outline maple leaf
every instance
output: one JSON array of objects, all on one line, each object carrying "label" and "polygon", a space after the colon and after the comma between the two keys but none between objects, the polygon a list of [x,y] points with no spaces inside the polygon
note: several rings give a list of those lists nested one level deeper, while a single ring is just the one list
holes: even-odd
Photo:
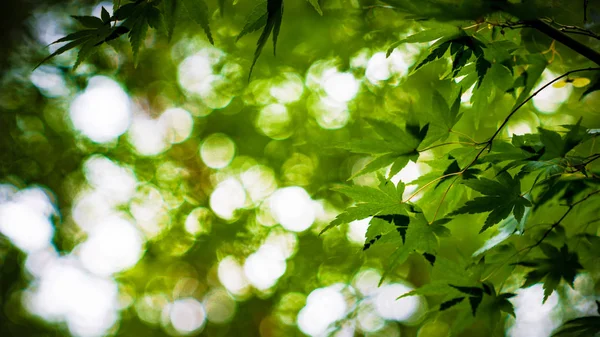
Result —
[{"label": "maple leaf", "polygon": [[521,222],[526,207],[531,207],[530,201],[521,196],[519,177],[511,177],[509,173],[504,172],[498,176],[499,182],[485,178],[465,180],[463,184],[485,195],[466,202],[464,206],[453,212],[449,216],[466,213],[473,214],[486,212],[490,212],[480,232],[484,231],[488,228],[498,223],[513,213],[517,222]]},{"label": "maple leaf", "polygon": [[532,260],[518,262],[513,264],[535,269],[526,274],[526,279],[522,287],[528,287],[538,283],[543,280],[544,296],[543,301],[544,303],[551,294],[559,285],[561,279],[568,283],[573,289],[573,282],[578,270],[583,268],[579,262],[577,253],[570,252],[566,244],[562,246],[560,250],[550,244],[541,243],[539,247],[547,258],[540,258]]},{"label": "maple leaf", "polygon": [[461,88],[451,106],[449,106],[445,99],[438,91],[434,91],[432,99],[432,107],[429,113],[429,116],[431,121],[430,128],[430,132],[427,143],[428,144],[438,140],[443,140],[447,139],[450,132],[454,126],[460,119],[463,113],[459,113],[462,93],[462,88]]},{"label": "maple leaf", "polygon": [[365,167],[353,175],[350,179],[360,175],[375,171],[382,168],[392,165],[388,176],[392,177],[405,167],[409,160],[416,162],[419,156],[418,147],[426,136],[429,128],[429,123],[422,127],[415,124],[409,124],[403,129],[393,123],[370,119],[366,120],[380,138],[376,138],[357,140],[338,146],[352,152],[357,153],[375,155],[375,158],[368,163]]},{"label": "maple leaf", "polygon": [[553,334],[552,337],[578,337],[597,336],[600,332],[600,316],[587,316],[585,317],[581,317],[570,320],[562,324],[558,331]]},{"label": "maple leaf", "polygon": [[379,215],[388,215],[407,214],[406,206],[402,201],[402,195],[404,191],[405,185],[400,182],[396,185],[392,182],[380,176],[380,185],[376,188],[358,185],[350,186],[344,186],[334,189],[337,191],[355,200],[356,204],[348,208],[337,216],[330,224],[321,231],[321,234],[336,226],[356,220],[360,220],[369,217]]}]

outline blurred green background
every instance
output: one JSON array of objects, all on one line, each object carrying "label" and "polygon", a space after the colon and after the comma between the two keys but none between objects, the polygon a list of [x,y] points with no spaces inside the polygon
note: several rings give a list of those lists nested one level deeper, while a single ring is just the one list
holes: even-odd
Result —
[{"label": "blurred green background", "polygon": [[[370,134],[361,118],[405,119],[429,109],[433,89],[450,96],[451,80],[439,79],[446,66],[441,61],[407,78],[412,65],[427,51],[427,44],[402,44],[386,59],[386,47],[423,26],[388,8],[354,0],[323,0],[323,17],[305,1],[287,1],[276,58],[269,44],[264,50],[249,82],[247,77],[259,32],[235,40],[255,2],[227,2],[222,16],[216,2],[208,2],[215,45],[209,45],[200,26],[190,21],[179,21],[171,41],[153,29],[146,37],[137,67],[132,62],[131,48],[124,37],[104,46],[73,72],[76,50],[66,53],[32,71],[34,65],[58,47],[47,45],[78,27],[69,15],[99,15],[102,5],[112,13],[113,2],[83,1],[1,1],[0,46],[0,299],[0,336],[304,336],[446,336],[448,325],[442,321],[422,322],[428,306],[424,297],[395,298],[427,281],[428,262],[415,256],[394,271],[381,287],[376,287],[387,261],[385,255],[361,251],[368,219],[317,235],[351,201],[330,190],[362,168],[369,159],[332,146]],[[541,286],[522,290],[514,300],[518,317],[502,323],[510,336],[547,336],[571,310],[594,311],[594,280],[580,276],[571,303],[560,302],[554,294],[543,307]],[[600,97],[595,94],[578,101],[582,89],[569,85],[545,91],[510,122],[505,136],[535,131],[537,126],[573,123],[581,115],[587,127],[600,127]],[[511,99],[496,94],[485,112],[466,113],[460,131],[480,140],[491,134],[513,105]],[[453,225],[454,237],[441,245],[445,256],[470,256],[489,236],[477,236],[478,226]],[[507,31],[515,42],[540,53],[549,48],[549,39],[534,32]],[[431,170],[425,162],[445,153],[443,148],[408,165],[393,179],[408,182]],[[582,59],[557,45],[557,56],[544,75],[545,82]],[[355,184],[377,184],[375,173],[352,179]],[[463,109],[470,110],[470,91],[463,94]]]}]

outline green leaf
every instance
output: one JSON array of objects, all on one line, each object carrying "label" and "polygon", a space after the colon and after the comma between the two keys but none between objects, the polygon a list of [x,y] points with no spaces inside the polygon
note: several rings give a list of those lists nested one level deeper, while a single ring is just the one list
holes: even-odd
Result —
[{"label": "green leaf", "polygon": [[404,190],[404,186],[401,182],[395,185],[390,181],[383,179],[378,188],[356,185],[339,187],[336,190],[345,195],[354,199],[357,204],[350,207],[336,217],[326,228],[321,231],[321,234],[330,229],[336,226],[356,220],[360,220],[368,217],[377,215],[406,214],[406,206],[402,202],[402,195]]},{"label": "green leaf", "polygon": [[73,33],[70,34],[51,43],[51,45],[58,43],[70,41],[80,39],[85,37],[89,37],[94,35],[97,31],[96,29],[86,29],[88,30],[83,30]]},{"label": "green leaf", "polygon": [[211,32],[209,24],[209,12],[208,7],[204,0],[181,0],[185,9],[191,18],[202,27],[210,43],[214,45],[214,41]]},{"label": "green leaf", "polygon": [[386,53],[386,57],[389,57],[395,48],[402,44],[407,43],[421,43],[433,41],[445,37],[454,35],[459,33],[457,26],[444,25],[442,26],[422,31],[409,36],[403,39],[392,44],[388,49]]},{"label": "green leaf", "polygon": [[464,297],[458,297],[444,302],[440,304],[439,311],[443,311],[447,310],[460,303],[466,298]]},{"label": "green leaf", "polygon": [[393,123],[371,119],[367,119],[368,123],[372,126],[373,130],[379,136],[384,139],[369,138],[353,141],[339,145],[338,147],[343,148],[355,153],[359,153],[375,155],[375,158],[368,163],[365,167],[353,175],[350,179],[362,174],[372,172],[392,164],[389,175],[391,177],[398,173],[401,169],[405,167],[409,160],[416,161],[419,155],[417,148],[425,137],[428,129],[428,124],[422,128],[415,126],[408,125],[403,129]]},{"label": "green leaf", "polygon": [[45,58],[40,62],[33,68],[34,70],[40,66],[42,64],[54,57],[61,54],[82,44],[86,42],[89,38],[85,37],[70,42],[59,48],[53,53]]},{"label": "green leaf", "polygon": [[577,318],[564,322],[556,332],[551,336],[556,337],[582,337],[595,336],[600,333],[600,316],[587,316]]},{"label": "green leaf", "polygon": [[169,40],[171,40],[174,30],[177,21],[176,18],[178,8],[178,4],[177,0],[163,0],[163,13],[166,26],[167,34]]},{"label": "green leaf", "polygon": [[[402,243],[404,244],[406,240],[406,233],[410,222],[410,218],[406,215],[402,214],[394,214],[390,215],[378,215],[373,218],[375,218],[387,222],[387,224],[393,225],[402,238]],[[370,225],[367,231],[367,238],[369,237],[368,233],[373,230]]]},{"label": "green leaf", "polygon": [[148,24],[145,16],[140,16],[134,22],[130,30],[129,34],[129,38],[133,53],[133,59],[134,65],[137,65],[138,57],[140,48],[145,39],[148,28]]},{"label": "green leaf", "polygon": [[75,20],[85,27],[90,28],[100,28],[104,26],[104,23],[100,18],[92,16],[72,16]]},{"label": "green leaf", "polygon": [[540,139],[543,144],[545,148],[545,152],[541,159],[543,160],[554,159],[552,158],[562,157],[564,148],[564,143],[560,135],[556,132],[548,130],[542,128],[538,128],[540,135]]},{"label": "green leaf", "polygon": [[307,0],[322,17],[323,13],[319,4],[319,0]]},{"label": "green leaf", "polygon": [[430,115],[433,127],[437,128],[437,132],[433,131],[435,135],[434,140],[439,140],[437,139],[445,140],[448,136],[451,130],[461,117],[459,114],[460,105],[460,101],[462,93],[462,88],[458,94],[451,107],[449,107],[445,99],[438,91],[434,91],[432,101],[432,109]]},{"label": "green leaf", "polygon": [[262,1],[254,7],[252,11],[246,19],[246,22],[241,32],[237,35],[236,42],[244,36],[248,34],[258,30],[266,25],[267,21],[268,14],[267,9],[267,1]]},{"label": "green leaf", "polygon": [[267,0],[267,20],[263,30],[257,42],[257,46],[254,55],[253,61],[251,65],[249,73],[248,80],[250,79],[254,67],[267,41],[269,36],[273,33],[273,42],[274,52],[275,54],[277,37],[279,32],[283,14],[283,0]]},{"label": "green leaf", "polygon": [[388,234],[391,232],[395,232],[395,226],[391,223],[378,217],[373,217],[369,224],[365,237],[365,242],[362,250],[367,250],[374,244],[384,235]]},{"label": "green leaf", "polygon": [[167,33],[163,18],[161,11],[157,8],[153,6],[148,6],[146,9],[146,16],[148,24],[151,28],[159,30],[163,30]]},{"label": "green leaf", "polygon": [[575,252],[570,252],[566,244],[560,250],[550,245],[542,243],[539,247],[547,258],[519,262],[517,265],[521,265],[526,267],[535,268],[526,275],[526,279],[522,287],[528,287],[544,280],[544,297],[543,301],[544,303],[551,294],[558,286],[561,280],[564,280],[573,288],[573,283],[578,270],[583,268],[578,260],[578,256]]},{"label": "green leaf", "polygon": [[124,20],[128,18],[133,14],[136,9],[138,9],[139,2],[134,2],[136,3],[130,3],[123,5],[117,9],[114,13],[114,19],[120,21]]},{"label": "green leaf", "polygon": [[111,19],[111,17],[107,10],[102,6],[101,11],[101,18],[104,24],[110,23]]},{"label": "green leaf", "polygon": [[406,234],[406,249],[410,249],[419,253],[427,252],[432,254],[437,252],[438,244],[438,240],[433,227],[428,224],[422,213],[410,213],[410,222]]},{"label": "green leaf", "polygon": [[470,296],[481,297],[483,296],[483,289],[478,287],[470,287],[458,286],[450,284],[449,285],[449,286],[458,290],[461,292]]},{"label": "green leaf", "polygon": [[[525,71],[518,77],[516,81],[523,81],[523,88],[511,110],[515,108],[521,104],[530,94],[533,89],[536,85],[547,65],[547,62],[543,55],[531,55],[529,61],[529,65]],[[514,86],[517,87],[516,83]]]},{"label": "green leaf", "polygon": [[75,63],[72,70],[76,70],[79,65],[97,50],[96,49],[95,47],[96,43],[94,40],[87,40],[81,47],[78,53],[78,55]]},{"label": "green leaf", "polygon": [[520,195],[520,183],[517,177],[513,178],[506,171],[498,175],[498,181],[491,180],[486,178],[464,180],[463,184],[486,196],[478,197],[465,203],[465,205],[451,213],[450,216],[467,213],[471,214],[487,212],[491,211],[487,218],[480,232],[484,231],[488,228],[498,223],[509,216],[512,212],[518,222],[522,218],[525,206],[531,206],[531,203]]}]

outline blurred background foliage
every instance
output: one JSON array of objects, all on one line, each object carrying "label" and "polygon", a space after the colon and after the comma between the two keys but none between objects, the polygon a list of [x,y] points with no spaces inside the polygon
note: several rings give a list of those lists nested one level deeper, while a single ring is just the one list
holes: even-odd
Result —
[{"label": "blurred background foliage", "polygon": [[[0,173],[0,265],[0,336],[161,336],[165,335],[242,336],[446,336],[450,322],[422,320],[429,306],[423,297],[395,298],[429,280],[429,263],[416,255],[392,272],[381,287],[377,285],[388,259],[386,252],[362,253],[368,219],[317,235],[351,201],[331,189],[359,171],[370,159],[332,146],[369,136],[373,131],[362,121],[365,117],[406,121],[431,108],[431,95],[436,89],[449,101],[454,94],[454,80],[443,77],[449,61],[444,58],[408,77],[414,65],[426,56],[429,44],[401,44],[386,58],[389,45],[428,26],[430,22],[415,21],[381,3],[352,0],[322,0],[323,17],[306,1],[287,1],[275,58],[271,45],[266,45],[249,81],[248,76],[259,31],[235,41],[255,3],[248,1],[225,2],[222,14],[216,1],[208,1],[214,46],[208,42],[201,27],[191,20],[179,20],[170,40],[156,29],[148,32],[135,67],[127,38],[119,38],[105,45],[73,71],[77,51],[71,50],[32,71],[37,63],[58,48],[50,43],[80,27],[69,15],[101,15],[102,6],[112,13],[113,2],[83,1],[1,1],[1,9]],[[577,277],[575,289],[564,288],[560,301],[555,293],[543,306],[541,285],[520,291],[514,301],[517,318],[508,317],[499,324],[510,336],[546,336],[565,319],[594,312],[600,288],[597,275],[583,274]],[[585,86],[568,83],[560,88],[549,88],[513,117],[502,136],[532,132],[538,127],[572,124],[581,116],[587,128],[600,128],[600,95],[593,93],[580,100]],[[585,61],[580,55],[533,30],[503,29],[501,35],[549,62],[542,83]],[[495,131],[515,100],[496,89],[480,111],[471,108],[471,90],[462,95],[464,114],[458,131],[480,141]],[[455,221],[449,225],[454,236],[441,243],[440,254],[453,259],[471,256],[492,234],[477,235],[481,225]],[[393,180],[409,182],[433,169],[426,163],[444,155],[449,149],[439,147],[403,169]],[[581,24],[582,9],[569,1],[552,1],[551,14],[564,24]],[[597,202],[577,216],[582,223],[599,216]],[[353,178],[354,184],[377,185],[377,176],[373,173]],[[589,26],[598,28],[598,4],[590,0]],[[499,27],[476,25],[484,36],[501,33]],[[460,193],[449,198],[448,208],[457,206],[463,199]],[[544,215],[550,220],[563,212],[550,209]],[[507,282],[518,288],[519,275],[511,275]],[[476,326],[462,333],[466,336],[481,334]],[[459,21],[455,25],[469,28],[475,21]],[[548,6],[547,0],[533,6]]]}]

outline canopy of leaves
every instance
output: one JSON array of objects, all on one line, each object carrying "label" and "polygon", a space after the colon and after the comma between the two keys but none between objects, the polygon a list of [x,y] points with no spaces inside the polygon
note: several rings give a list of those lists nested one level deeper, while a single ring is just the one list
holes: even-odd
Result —
[{"label": "canopy of leaves", "polygon": [[[1,30],[7,69],[0,72],[0,262],[0,336],[93,335],[144,336],[181,335],[224,336],[334,336],[341,334],[379,336],[440,336],[502,336],[521,333],[524,308],[556,305],[545,318],[553,322],[555,336],[592,336],[600,330],[595,308],[600,278],[600,153],[597,138],[600,128],[600,3],[593,1],[384,0],[380,1],[321,0],[289,1],[162,0],[34,2],[6,0],[13,7],[24,6],[32,15]],[[401,314],[411,300],[419,309],[406,315]]]}]

